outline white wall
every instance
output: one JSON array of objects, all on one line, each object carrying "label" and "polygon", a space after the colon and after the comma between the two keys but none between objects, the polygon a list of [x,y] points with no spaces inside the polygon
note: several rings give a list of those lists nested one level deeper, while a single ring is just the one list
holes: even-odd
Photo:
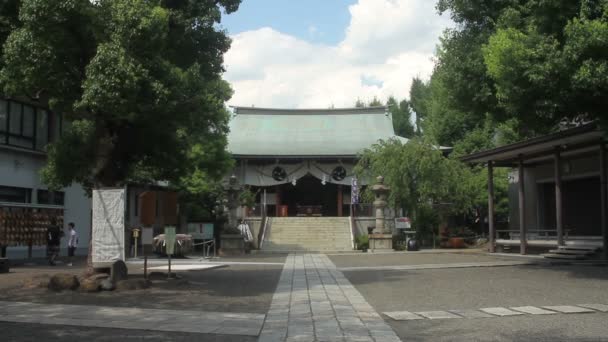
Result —
[{"label": "white wall", "polygon": [[[13,149],[4,146],[0,146],[0,185],[7,186],[30,188],[32,189],[32,205],[37,203],[36,189],[48,189],[41,181],[39,173],[45,162],[45,156],[41,153]],[[86,195],[82,187],[78,185],[73,185],[61,190],[65,192],[64,213],[64,230],[67,230],[67,223],[74,222],[80,237],[77,252],[80,255],[86,255],[88,251],[88,247],[90,232],[90,223],[91,201]],[[23,258],[27,256],[27,247],[9,247],[6,255],[10,258]],[[45,247],[34,247],[33,252],[33,257],[45,257]],[[64,238],[61,248],[66,249],[67,242]],[[66,251],[62,250],[62,255],[67,255]]]}]

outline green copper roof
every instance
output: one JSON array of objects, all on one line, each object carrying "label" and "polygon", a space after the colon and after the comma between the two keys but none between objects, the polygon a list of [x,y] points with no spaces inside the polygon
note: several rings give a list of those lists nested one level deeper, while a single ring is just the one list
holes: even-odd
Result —
[{"label": "green copper roof", "polygon": [[[267,157],[282,156],[323,156],[327,157],[336,156],[355,156],[364,149],[376,143],[381,139],[385,140],[395,136],[391,116],[385,107],[341,109],[314,109],[296,110],[235,107],[230,126],[228,150],[235,156],[263,156]],[[396,137],[404,141],[408,139]]]}]

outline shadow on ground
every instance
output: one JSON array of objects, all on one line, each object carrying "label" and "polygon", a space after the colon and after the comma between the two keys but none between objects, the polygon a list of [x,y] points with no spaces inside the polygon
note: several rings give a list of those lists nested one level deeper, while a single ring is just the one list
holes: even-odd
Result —
[{"label": "shadow on ground", "polygon": [[190,341],[229,342],[254,342],[258,338],[247,336],[233,336],[209,334],[198,334],[171,332],[165,332],[123,329],[81,327],[61,325],[47,325],[37,324],[0,322],[0,330],[5,341],[28,342],[38,342],[42,341],[57,342],[73,342],[92,341],[96,342],[133,341],[183,342]]}]

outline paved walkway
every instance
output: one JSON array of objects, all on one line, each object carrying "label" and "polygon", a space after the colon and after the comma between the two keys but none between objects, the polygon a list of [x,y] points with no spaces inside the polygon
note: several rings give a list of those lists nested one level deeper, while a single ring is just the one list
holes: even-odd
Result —
[{"label": "paved walkway", "polygon": [[306,254],[302,255],[290,254],[286,261],[259,339],[260,342],[287,341],[401,341],[392,329],[370,305],[336,267],[325,254]]},{"label": "paved walkway", "polygon": [[265,314],[242,313],[207,312],[180,310],[166,310],[135,308],[127,308],[81,305],[45,304],[0,301],[0,321],[24,323],[30,323],[128,329],[198,333],[206,333],[251,336],[258,336],[263,323]]}]

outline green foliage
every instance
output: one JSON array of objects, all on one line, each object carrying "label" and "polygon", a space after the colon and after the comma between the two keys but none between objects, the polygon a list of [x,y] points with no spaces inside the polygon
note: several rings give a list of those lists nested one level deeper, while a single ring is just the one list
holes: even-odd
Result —
[{"label": "green foliage", "polygon": [[245,187],[239,194],[239,201],[240,205],[249,207],[250,208],[254,206],[255,205],[256,193],[252,191],[249,187]]},{"label": "green foliage", "polygon": [[416,114],[416,133],[421,136],[422,121],[427,117],[428,113],[428,104],[430,92],[429,89],[429,85],[417,77],[413,79],[413,81],[410,90],[410,105],[413,110]]},{"label": "green foliage", "polygon": [[415,134],[414,127],[411,121],[411,111],[410,106],[408,101],[404,100],[398,102],[395,98],[391,96],[387,101],[387,105],[392,116],[393,124],[396,135],[403,137],[409,138],[413,138]]},{"label": "green foliage", "polygon": [[356,237],[356,242],[357,250],[365,250],[369,249],[369,239],[368,235],[360,235]]},{"label": "green foliage", "polygon": [[145,182],[166,180],[186,191],[199,193],[211,190],[213,182],[232,164],[225,150],[229,115],[224,104],[232,94],[228,84],[221,79],[223,54],[229,47],[230,41],[225,32],[218,28],[222,11],[228,13],[237,10],[240,0],[197,1],[89,0],[42,1],[38,0],[9,1],[0,4],[0,22],[5,23],[0,30],[0,43],[4,43],[0,63],[0,91],[4,95],[34,99],[75,123],[58,141],[49,147],[48,162],[42,173],[45,182],[54,187],[61,187],[76,182],[89,186],[116,186],[130,181]]},{"label": "green foliage", "polygon": [[[355,168],[355,172],[360,179],[364,179],[371,183],[379,175],[384,176],[385,182],[391,189],[389,197],[389,205],[394,208],[403,208],[419,227],[423,225],[431,227],[437,219],[440,212],[444,214],[461,213],[472,207],[476,192],[480,191],[468,167],[457,160],[444,157],[442,153],[433,146],[416,137],[405,144],[397,140],[382,141],[364,152]],[[436,211],[437,206],[442,209]]]}]

